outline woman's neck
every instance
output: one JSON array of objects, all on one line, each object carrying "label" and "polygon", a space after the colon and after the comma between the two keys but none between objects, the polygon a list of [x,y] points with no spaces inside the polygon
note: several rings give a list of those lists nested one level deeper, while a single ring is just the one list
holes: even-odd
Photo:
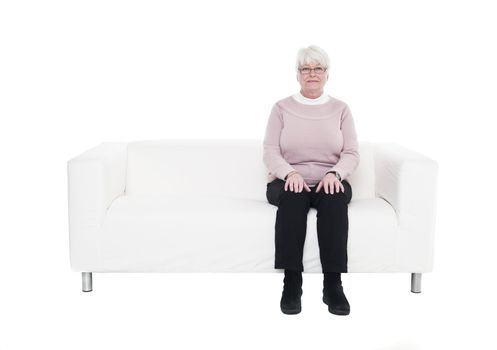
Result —
[{"label": "woman's neck", "polygon": [[314,99],[319,97],[323,94],[323,90],[321,88],[321,90],[303,91],[305,90],[301,89],[300,92],[303,96],[307,98]]},{"label": "woman's neck", "polygon": [[329,96],[325,94],[324,93],[319,96],[315,98],[308,98],[303,95],[301,91],[300,91],[292,96],[298,102],[307,105],[318,105],[326,103],[330,100],[330,96]]}]

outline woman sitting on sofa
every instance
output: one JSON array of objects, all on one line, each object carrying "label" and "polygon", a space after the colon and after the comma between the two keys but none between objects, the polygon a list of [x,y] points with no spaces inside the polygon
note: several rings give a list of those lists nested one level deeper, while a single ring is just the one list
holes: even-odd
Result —
[{"label": "woman sitting on sofa", "polygon": [[273,105],[269,118],[264,139],[264,151],[263,160],[269,172],[266,196],[269,203],[278,207],[275,229],[275,269],[284,269],[284,284],[280,307],[284,314],[298,314],[301,310],[303,252],[306,230],[307,215],[310,207],[317,208],[317,229],[321,263],[324,276],[323,300],[328,306],[329,312],[340,315],[347,315],[350,311],[350,306],[343,290],[340,273],[347,272],[348,207],[352,197],[352,187],[346,179],[357,167],[359,162],[358,143],[352,114],[347,104],[324,93],[323,89],[329,77],[329,58],[325,51],[315,45],[298,50],[296,66],[297,79],[301,87],[299,92],[278,101]]}]

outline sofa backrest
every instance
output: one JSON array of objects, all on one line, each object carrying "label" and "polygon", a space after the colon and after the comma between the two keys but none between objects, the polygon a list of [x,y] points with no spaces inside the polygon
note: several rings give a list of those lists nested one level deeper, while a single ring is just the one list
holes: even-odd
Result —
[{"label": "sofa backrest", "polygon": [[[207,140],[171,139],[167,140],[150,140],[130,142],[127,148],[127,154],[126,195],[170,194],[175,195],[192,195],[196,194],[242,198],[267,201],[265,196],[268,171],[263,162],[263,141],[255,139]],[[362,158],[358,168],[348,179],[353,188],[353,199],[374,197],[374,169],[372,144],[361,142],[359,152]]]}]

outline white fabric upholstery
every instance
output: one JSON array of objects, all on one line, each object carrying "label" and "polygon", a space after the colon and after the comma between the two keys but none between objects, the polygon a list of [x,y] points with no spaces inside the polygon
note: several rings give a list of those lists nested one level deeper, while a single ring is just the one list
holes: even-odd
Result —
[{"label": "white fabric upholstery", "polygon": [[[274,229],[277,207],[268,203],[265,195],[267,174],[262,159],[262,140],[153,140],[127,143],[104,143],[68,161],[69,201],[69,224],[71,268],[75,271],[104,272],[270,272],[274,270]],[[349,209],[348,272],[430,272],[433,266],[433,239],[435,222],[437,162],[396,144],[362,142],[360,146],[360,165],[347,180],[352,184],[353,196]],[[316,208],[309,211],[303,263],[305,272],[321,272],[316,227]]]}]

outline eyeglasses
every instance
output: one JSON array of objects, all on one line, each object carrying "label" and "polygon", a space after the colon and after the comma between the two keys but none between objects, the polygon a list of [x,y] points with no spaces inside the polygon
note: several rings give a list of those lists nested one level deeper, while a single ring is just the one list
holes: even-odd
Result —
[{"label": "eyeglasses", "polygon": [[308,74],[312,71],[313,71],[317,74],[323,74],[327,69],[328,68],[318,67],[313,68],[305,67],[303,68],[299,68],[300,73],[304,74]]}]

